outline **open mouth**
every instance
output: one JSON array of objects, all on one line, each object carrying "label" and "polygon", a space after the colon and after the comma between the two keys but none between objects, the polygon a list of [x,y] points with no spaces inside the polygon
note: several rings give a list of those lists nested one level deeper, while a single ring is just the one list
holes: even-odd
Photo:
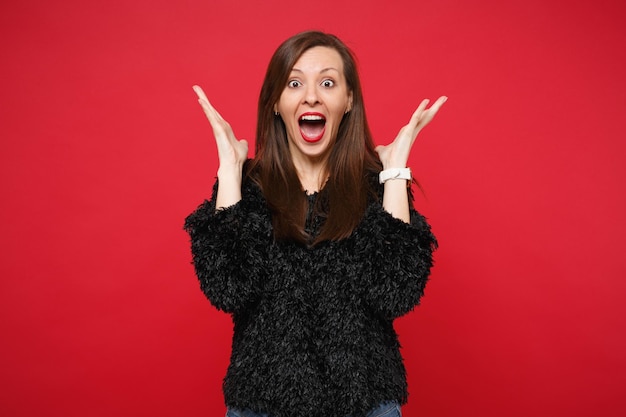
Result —
[{"label": "open mouth", "polygon": [[325,131],[325,127],[326,119],[322,114],[318,113],[306,113],[301,115],[298,121],[300,129],[301,134],[304,140],[308,142],[316,142],[320,140],[323,136]]}]

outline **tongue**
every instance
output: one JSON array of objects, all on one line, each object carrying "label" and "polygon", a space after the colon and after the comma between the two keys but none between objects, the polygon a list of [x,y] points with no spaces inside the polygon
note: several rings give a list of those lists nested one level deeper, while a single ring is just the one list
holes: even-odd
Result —
[{"label": "tongue", "polygon": [[324,123],[316,122],[304,122],[300,124],[300,130],[302,135],[305,140],[310,141],[316,141],[320,140],[323,135],[324,131]]}]

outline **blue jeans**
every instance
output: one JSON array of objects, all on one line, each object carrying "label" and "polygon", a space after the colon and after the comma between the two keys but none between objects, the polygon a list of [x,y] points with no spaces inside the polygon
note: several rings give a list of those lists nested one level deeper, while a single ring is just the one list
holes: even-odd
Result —
[{"label": "blue jeans", "polygon": [[[365,417],[402,417],[400,406],[397,402],[384,402],[368,413]],[[227,409],[226,417],[272,417],[266,413],[257,413],[248,409],[243,410],[232,408]]]}]

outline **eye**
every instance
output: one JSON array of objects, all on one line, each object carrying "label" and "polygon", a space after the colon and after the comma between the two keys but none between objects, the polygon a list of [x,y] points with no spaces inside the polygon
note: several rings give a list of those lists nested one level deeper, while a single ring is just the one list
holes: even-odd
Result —
[{"label": "eye", "polygon": [[328,88],[330,88],[334,86],[335,84],[333,80],[327,79],[322,82],[322,86]]},{"label": "eye", "polygon": [[292,88],[296,88],[302,85],[299,81],[295,80],[290,80],[288,83],[288,87]]}]

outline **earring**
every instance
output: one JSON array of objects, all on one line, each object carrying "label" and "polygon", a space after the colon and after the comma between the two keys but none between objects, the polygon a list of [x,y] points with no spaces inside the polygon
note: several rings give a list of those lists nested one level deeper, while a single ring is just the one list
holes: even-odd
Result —
[{"label": "earring", "polygon": [[281,114],[277,111],[274,112],[275,116],[279,116]]}]

